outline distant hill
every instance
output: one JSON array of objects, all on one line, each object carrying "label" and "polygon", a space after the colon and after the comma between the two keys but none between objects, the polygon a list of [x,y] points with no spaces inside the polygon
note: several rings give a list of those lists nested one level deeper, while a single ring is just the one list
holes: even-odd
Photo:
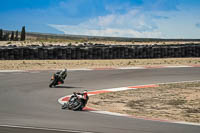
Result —
[{"label": "distant hill", "polygon": [[93,36],[77,35],[60,34],[51,34],[43,33],[31,32],[27,32],[26,34],[28,38],[33,37],[31,38],[42,39],[54,39],[71,40],[78,40],[95,41],[112,41],[129,42],[146,42],[159,41],[163,42],[170,41],[200,41],[200,39],[170,39],[154,38],[135,38],[119,37],[109,37],[97,36]]},{"label": "distant hill", "polygon": [[[55,39],[63,40],[68,40],[81,41],[79,40],[86,41],[108,41],[125,42],[157,42],[157,41],[161,42],[174,41],[178,41],[183,42],[181,41],[189,42],[200,41],[200,39],[172,39],[154,38],[137,38],[119,37],[112,37],[94,36],[77,35],[61,34],[56,34],[46,33],[30,32],[26,32],[26,37],[29,41],[29,39],[34,40],[48,40]],[[10,33],[13,31],[5,30],[3,30]],[[21,34],[20,32],[19,30],[19,34]]]}]

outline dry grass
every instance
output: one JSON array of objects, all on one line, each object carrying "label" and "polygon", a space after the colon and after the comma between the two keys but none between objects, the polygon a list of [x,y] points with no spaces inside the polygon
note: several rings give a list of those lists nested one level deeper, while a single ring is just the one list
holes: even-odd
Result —
[{"label": "dry grass", "polygon": [[155,88],[145,88],[141,89],[124,91],[118,92],[106,93],[94,96],[91,96],[89,102],[88,106],[98,109],[121,113],[136,116],[152,118],[156,118],[170,120],[174,120],[200,123],[200,82],[190,82],[186,83],[164,84],[159,86]]},{"label": "dry grass", "polygon": [[105,68],[120,67],[124,67],[143,66],[149,66],[149,67],[153,66],[172,65],[178,66],[179,65],[200,65],[200,59],[198,58],[171,58],[169,59],[130,59],[102,60],[0,60],[0,70],[5,70],[3,69],[10,70],[19,70],[17,69],[24,70],[39,70],[58,69],[67,68],[71,69],[80,68]]}]

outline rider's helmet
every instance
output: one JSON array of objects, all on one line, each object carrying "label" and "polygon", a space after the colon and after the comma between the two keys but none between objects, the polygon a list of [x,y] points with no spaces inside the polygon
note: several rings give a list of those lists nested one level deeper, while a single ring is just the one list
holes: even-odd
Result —
[{"label": "rider's helmet", "polygon": [[67,69],[63,69],[62,71],[62,75],[67,75]]},{"label": "rider's helmet", "polygon": [[64,69],[61,71],[66,72],[67,72],[67,69]]},{"label": "rider's helmet", "polygon": [[84,90],[83,95],[84,99],[87,100],[88,96],[88,91],[86,90]]},{"label": "rider's helmet", "polygon": [[83,94],[86,95],[87,95],[88,91],[86,90],[84,90]]}]

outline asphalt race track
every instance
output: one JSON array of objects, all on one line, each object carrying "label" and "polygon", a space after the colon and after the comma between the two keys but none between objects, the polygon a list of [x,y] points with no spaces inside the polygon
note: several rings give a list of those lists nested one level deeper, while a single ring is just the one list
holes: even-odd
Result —
[{"label": "asphalt race track", "polygon": [[186,68],[170,68],[148,69],[126,70],[110,70],[88,71],[69,71],[64,85],[56,88],[49,88],[48,86],[52,71],[32,72],[0,72],[0,133],[41,133],[82,132],[105,133],[200,133],[200,126],[189,125],[145,120],[130,118],[119,116],[115,116],[93,113],[85,111],[75,111],[61,110],[61,106],[57,101],[60,97],[71,94],[75,91],[83,91],[84,89],[91,90],[103,89],[127,86],[161,83],[170,82],[185,81],[200,80],[200,67]]}]

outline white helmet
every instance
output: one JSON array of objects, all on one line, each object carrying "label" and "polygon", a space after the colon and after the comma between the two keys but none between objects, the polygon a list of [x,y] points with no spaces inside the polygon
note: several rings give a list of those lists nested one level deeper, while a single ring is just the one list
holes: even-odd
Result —
[{"label": "white helmet", "polygon": [[67,72],[67,69],[64,69],[61,71],[66,72]]},{"label": "white helmet", "polygon": [[86,90],[84,90],[83,94],[87,94],[89,92]]}]

